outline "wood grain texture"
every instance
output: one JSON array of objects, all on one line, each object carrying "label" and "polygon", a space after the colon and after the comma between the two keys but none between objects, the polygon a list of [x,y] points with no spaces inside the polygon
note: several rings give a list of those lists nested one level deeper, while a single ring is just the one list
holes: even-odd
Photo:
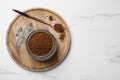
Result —
[{"label": "wood grain texture", "polygon": [[[55,30],[47,25],[31,19],[23,16],[22,15],[18,15],[12,22],[9,27],[7,34],[6,40],[6,44],[10,55],[15,62],[19,65],[26,69],[33,71],[43,71],[48,70],[53,68],[62,62],[66,56],[69,50],[70,46],[70,33],[67,26],[65,22],[59,15],[52,11],[47,9],[41,8],[33,8],[35,9],[30,9],[24,12],[26,13],[36,17],[44,20],[53,25],[57,23],[59,23],[63,25],[64,29],[65,37],[63,41],[59,40],[60,36],[61,33],[56,32]],[[29,55],[27,51],[25,42],[23,42],[23,43],[19,48],[18,50],[16,47],[16,42],[18,41],[18,37],[16,37],[16,33],[19,28],[22,27],[24,31],[30,23],[33,23],[32,31],[39,29],[43,29],[47,30],[53,34],[57,42],[57,50],[54,56],[51,58],[45,61],[38,61],[34,59]],[[53,21],[49,20],[49,16],[52,16],[53,17]]]}]

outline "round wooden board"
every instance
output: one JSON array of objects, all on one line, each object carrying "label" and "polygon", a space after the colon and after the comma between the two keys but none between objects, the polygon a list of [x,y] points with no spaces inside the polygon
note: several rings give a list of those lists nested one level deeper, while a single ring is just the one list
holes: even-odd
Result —
[{"label": "round wooden board", "polygon": [[[53,25],[57,23],[58,23],[62,24],[64,28],[64,32],[60,33],[57,32],[52,28],[47,25],[42,23],[29,18],[25,17],[21,15],[18,15],[13,21],[10,25],[7,33],[6,42],[7,47],[10,54],[10,55],[15,62],[19,65],[26,69],[33,71],[43,71],[48,70],[53,68],[62,62],[66,56],[70,47],[70,33],[67,26],[65,22],[59,15],[52,11],[47,9],[41,8],[33,8],[35,9],[30,9],[24,12],[26,13],[36,17],[44,20],[48,22]],[[18,48],[16,48],[16,42],[17,42],[19,38],[17,36],[16,38],[16,33],[20,27],[24,30],[27,28],[30,23],[32,23],[33,24],[32,31],[35,30],[40,29],[44,29],[50,31],[54,36],[57,42],[57,50],[54,56],[49,59],[45,61],[38,61],[32,58],[28,53],[26,49],[26,46],[24,41],[23,44]],[[60,37],[61,34],[65,34],[64,39],[65,40],[61,40]],[[49,18],[49,16],[52,16],[53,20],[51,21]]]}]

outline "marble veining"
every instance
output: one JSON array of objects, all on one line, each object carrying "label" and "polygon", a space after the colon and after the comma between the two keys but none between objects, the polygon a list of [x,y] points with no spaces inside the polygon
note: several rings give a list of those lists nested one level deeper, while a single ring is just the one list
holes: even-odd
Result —
[{"label": "marble veining", "polygon": [[51,78],[56,78],[56,76],[49,74],[44,73],[40,75]]},{"label": "marble veining", "polygon": [[94,14],[90,16],[77,16],[77,18],[82,19],[88,19],[95,20],[95,18],[100,17],[112,17],[110,18],[115,17],[116,17],[120,16],[120,13],[115,13],[111,14],[107,13],[97,13],[99,14]]},{"label": "marble veining", "polygon": [[110,62],[113,63],[120,63],[120,55],[117,55],[115,56],[111,58],[110,57]]},{"label": "marble veining", "polygon": [[19,74],[16,72],[7,70],[0,68],[0,75],[10,75]]}]

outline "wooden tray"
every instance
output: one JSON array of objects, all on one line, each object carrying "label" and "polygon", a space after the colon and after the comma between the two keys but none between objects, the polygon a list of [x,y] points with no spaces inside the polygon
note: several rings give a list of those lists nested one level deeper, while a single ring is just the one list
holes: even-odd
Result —
[{"label": "wooden tray", "polygon": [[[29,70],[34,71],[43,71],[48,70],[53,68],[62,62],[66,56],[70,47],[70,34],[67,26],[65,22],[59,15],[52,11],[47,9],[41,8],[33,8],[35,9],[31,9],[24,12],[26,13],[36,17],[44,20],[54,25],[54,24],[59,23],[63,25],[64,29],[64,33],[60,33],[56,32],[53,28],[50,27],[45,24],[42,23],[29,18],[25,17],[21,15],[18,15],[13,21],[10,25],[7,33],[6,42],[7,47],[10,55],[15,62],[22,67]],[[49,30],[54,36],[56,38],[58,46],[57,49],[57,51],[53,57],[48,60],[41,62],[43,61],[38,61],[32,58],[28,53],[26,49],[25,41],[19,48],[18,50],[16,47],[16,43],[18,39],[16,36],[16,34],[17,30],[21,27],[24,29],[22,30],[26,29],[26,28],[31,22],[33,25],[33,26],[32,30],[43,29]],[[65,34],[64,39],[60,39],[60,36],[63,34]],[[52,18],[50,17],[51,15],[52,17]]]}]

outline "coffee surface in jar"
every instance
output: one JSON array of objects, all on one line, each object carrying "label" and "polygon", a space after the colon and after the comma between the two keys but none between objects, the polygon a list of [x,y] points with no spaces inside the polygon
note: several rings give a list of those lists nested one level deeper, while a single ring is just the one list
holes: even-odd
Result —
[{"label": "coffee surface in jar", "polygon": [[53,44],[52,38],[51,37],[48,33],[44,32],[37,32],[35,33],[30,37],[28,42],[28,46],[32,53],[39,56],[43,56],[47,54],[51,51]]}]

